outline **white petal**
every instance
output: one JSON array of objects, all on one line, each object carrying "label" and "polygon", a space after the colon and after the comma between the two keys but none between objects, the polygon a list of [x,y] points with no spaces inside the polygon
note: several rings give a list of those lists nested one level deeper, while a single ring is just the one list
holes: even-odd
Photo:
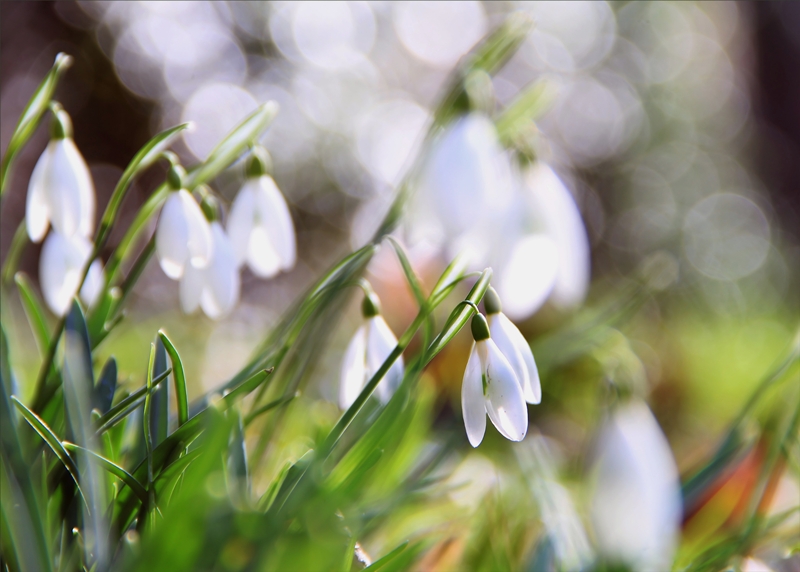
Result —
[{"label": "white petal", "polygon": [[508,160],[499,143],[493,123],[484,114],[472,113],[457,120],[446,129],[432,147],[429,160],[425,166],[421,179],[421,193],[427,195],[441,222],[450,235],[459,235],[482,216],[486,208],[493,208],[506,202],[510,195],[510,169]]},{"label": "white petal", "polygon": [[351,406],[363,388],[366,380],[366,324],[358,329],[348,345],[344,355],[341,371],[340,392],[339,401],[340,407],[344,410]]},{"label": "white petal", "polygon": [[248,245],[247,258],[248,265],[254,274],[262,278],[271,278],[280,272],[281,266],[281,260],[273,245],[270,234],[264,225],[253,226]]},{"label": "white petal", "polygon": [[255,213],[255,196],[253,187],[256,183],[256,179],[248,179],[233,201],[228,217],[227,224],[228,235],[238,264],[241,266],[247,259],[251,233],[253,229]]},{"label": "white petal", "polygon": [[191,263],[198,268],[202,268],[208,265],[213,253],[213,243],[209,224],[200,207],[188,191],[182,189],[176,193],[179,196],[184,215],[187,222],[188,232],[188,246]]},{"label": "white petal", "polygon": [[80,291],[80,296],[84,303],[91,309],[99,299],[104,287],[105,283],[103,267],[100,260],[95,260],[91,265],[85,281]]},{"label": "white petal", "polygon": [[557,245],[550,237],[541,235],[530,235],[518,241],[514,246],[508,259],[493,281],[502,300],[504,312],[513,319],[524,319],[536,312],[547,299],[555,285],[559,267],[559,257]]},{"label": "white petal", "polygon": [[179,193],[170,193],[161,211],[156,232],[156,252],[162,269],[167,276],[175,280],[180,279],[189,260],[189,226],[184,216],[182,202]]},{"label": "white petal", "polygon": [[82,264],[85,259],[80,252],[76,252],[75,244],[59,233],[55,231],[49,234],[44,243],[40,258],[39,279],[43,297],[48,306],[55,314],[62,316],[66,313],[77,290],[81,276]]},{"label": "white petal", "polygon": [[558,275],[552,294],[553,302],[564,307],[570,307],[581,303],[585,297],[589,286],[591,270],[591,256],[589,239],[579,210],[572,195],[561,180],[550,167],[543,163],[539,162],[528,170],[525,180],[534,203],[533,207],[544,225],[548,234],[553,238],[557,245],[559,257]]},{"label": "white petal", "polygon": [[520,381],[525,399],[528,403],[537,404],[541,402],[541,390],[538,372],[530,346],[516,326],[503,313],[488,315],[491,337],[506,358]]},{"label": "white petal", "polygon": [[258,178],[258,184],[256,196],[256,211],[260,220],[256,224],[264,226],[269,234],[272,245],[280,260],[280,270],[288,270],[294,267],[296,259],[296,242],[294,226],[285,200],[272,178],[266,175]]},{"label": "white petal", "polygon": [[206,315],[213,319],[217,319],[229,313],[238,301],[240,289],[240,275],[231,244],[220,223],[215,221],[211,223],[211,231],[213,239],[213,252],[212,259],[208,267],[204,269],[205,275],[205,287],[201,296],[201,305]]},{"label": "white petal", "polygon": [[668,443],[649,408],[643,402],[632,402],[619,407],[603,428],[598,439],[597,483],[592,502],[591,515],[599,548],[608,558],[625,561],[636,570],[659,570],[670,569],[679,533],[681,513],[681,499],[678,471]]},{"label": "white petal", "polygon": [[73,139],[69,138],[63,140],[64,142],[63,149],[74,173],[77,186],[80,196],[80,204],[81,208],[78,232],[83,236],[87,238],[91,236],[94,229],[96,204],[94,184],[88,166],[76,146]]},{"label": "white petal", "polygon": [[205,269],[201,269],[196,267],[190,263],[186,265],[184,273],[180,280],[179,289],[179,295],[182,310],[187,314],[191,314],[198,308],[205,286]]},{"label": "white petal", "polygon": [[526,435],[528,423],[527,408],[520,384],[511,366],[491,338],[485,340],[486,354],[484,366],[488,381],[486,408],[488,415],[499,432],[512,441],[521,441]]},{"label": "white petal", "polygon": [[40,242],[45,235],[49,226],[49,208],[45,188],[50,159],[52,153],[49,144],[38,160],[31,176],[26,202],[26,223],[28,235],[32,241],[36,243]]},{"label": "white petal", "polygon": [[81,167],[75,163],[75,156],[70,151],[69,139],[51,140],[48,146],[48,151],[51,155],[43,180],[53,227],[66,237],[72,236],[80,231],[83,209],[82,200],[86,194],[86,189],[81,188],[85,183],[85,177],[77,170]]},{"label": "white petal", "polygon": [[[397,339],[381,315],[370,318],[368,325],[366,356],[367,368],[367,381],[374,375],[397,345]],[[387,373],[377,386],[375,394],[383,403],[387,403],[402,382],[404,367],[402,356],[399,356]]]},{"label": "white petal", "polygon": [[473,343],[462,384],[462,411],[465,427],[470,444],[474,447],[478,446],[484,437],[486,425],[486,404],[482,386],[482,367],[476,344]]}]

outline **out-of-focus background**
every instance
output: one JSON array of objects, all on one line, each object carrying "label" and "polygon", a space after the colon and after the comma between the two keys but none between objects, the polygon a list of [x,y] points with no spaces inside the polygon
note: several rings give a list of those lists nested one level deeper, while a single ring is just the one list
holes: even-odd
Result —
[{"label": "out-of-focus background", "polygon": [[[129,158],[157,131],[185,120],[197,123],[174,147],[186,164],[205,158],[217,141],[263,100],[276,100],[281,110],[262,141],[274,160],[274,178],[288,200],[297,231],[299,259],[294,271],[267,282],[243,272],[243,296],[236,310],[221,323],[179,313],[178,288],[151,262],[130,303],[136,326],[110,338],[103,351],[116,354],[123,372],[143,373],[151,332],[166,325],[182,349],[194,357],[187,365],[197,395],[239,369],[259,340],[303,287],[366,237],[388,203],[430,124],[431,112],[461,57],[512,11],[527,11],[536,25],[518,52],[491,82],[499,108],[511,101],[528,83],[547,78],[555,88],[553,104],[537,123],[539,148],[570,189],[580,209],[591,241],[592,286],[587,301],[622,288],[644,265],[657,264],[662,283],[624,329],[624,345],[603,348],[603,356],[646,380],[652,406],[684,470],[711,449],[716,437],[796,333],[800,303],[800,3],[734,2],[325,2],[2,2],[1,3],[0,147],[4,150],[24,105],[60,50],[75,56],[55,95],[73,117],[76,144],[90,165],[101,211]],[[593,392],[591,366],[580,360],[543,379],[544,405],[532,410],[531,423],[569,448],[580,448]],[[28,179],[48,137],[42,127],[18,158],[0,216],[0,254],[3,258],[23,216]],[[377,260],[376,289],[387,297],[387,320],[397,333],[410,321],[414,304],[392,262]],[[453,423],[466,353],[443,358],[433,369],[441,424]],[[140,205],[165,175],[161,165],[137,180],[110,245],[114,245]],[[533,342],[570,318],[571,312],[548,305],[520,325]],[[358,313],[353,311],[319,369],[335,372]],[[242,183],[241,172],[235,169],[214,181],[214,189],[230,201]],[[20,268],[36,277],[39,247],[28,245]],[[21,320],[11,344],[22,348],[32,337]],[[318,382],[320,396],[335,401],[335,378]]]}]

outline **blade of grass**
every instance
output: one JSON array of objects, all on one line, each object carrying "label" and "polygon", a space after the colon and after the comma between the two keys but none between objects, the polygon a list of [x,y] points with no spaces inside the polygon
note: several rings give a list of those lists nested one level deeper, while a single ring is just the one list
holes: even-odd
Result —
[{"label": "blade of grass", "polygon": [[7,252],[5,261],[2,268],[2,285],[10,284],[11,280],[15,275],[23,252],[28,243],[28,236],[27,232],[26,221],[22,220],[19,224],[13,236],[11,244]]},{"label": "blade of grass", "polygon": [[88,504],[81,488],[79,480],[77,467],[69,454],[63,446],[61,441],[45,422],[32,411],[25,406],[17,397],[12,395],[11,400],[25,419],[34,430],[42,439],[61,462],[72,477],[79,493],[88,510]]},{"label": "blade of grass", "polygon": [[172,364],[172,368],[174,372],[174,381],[177,401],[178,415],[178,422],[179,426],[184,424],[188,419],[189,412],[188,397],[185,374],[181,358],[173,343],[168,337],[163,329],[159,329],[158,335],[166,350]]},{"label": "blade of grass", "polygon": [[[99,435],[114,426],[137,408],[143,403],[148,388],[145,386],[132,393],[102,415],[98,421],[98,425],[97,434]],[[172,370],[170,368],[163,372],[156,378],[153,379],[152,386],[155,387],[166,379]]]},{"label": "blade of grass", "polygon": [[88,458],[113,475],[117,477],[130,487],[133,492],[143,503],[147,503],[147,492],[141,483],[123,468],[104,457],[92,451],[65,440],[62,444],[66,450],[74,452],[78,451],[87,456]]},{"label": "blade of grass", "polygon": [[20,293],[21,300],[27,317],[41,354],[46,354],[51,342],[44,311],[40,300],[34,291],[32,286],[27,276],[21,272],[17,272],[14,278]]},{"label": "blade of grass", "polygon": [[365,571],[374,572],[382,568],[391,562],[401,554],[408,547],[409,541],[405,541],[388,553],[364,569]]}]

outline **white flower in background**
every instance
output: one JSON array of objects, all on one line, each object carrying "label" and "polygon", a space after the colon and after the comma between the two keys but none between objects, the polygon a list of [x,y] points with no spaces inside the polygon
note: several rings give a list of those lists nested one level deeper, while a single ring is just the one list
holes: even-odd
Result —
[{"label": "white flower in background", "polygon": [[589,239],[579,210],[571,194],[562,181],[549,166],[540,161],[525,170],[521,179],[522,202],[528,204],[513,207],[524,210],[523,227],[532,227],[532,232],[523,228],[512,246],[504,245],[509,253],[504,263],[499,266],[494,282],[504,301],[506,312],[514,319],[523,319],[533,315],[548,299],[560,308],[569,308],[580,304],[586,296],[591,278],[591,256]]},{"label": "white flower in background", "polygon": [[187,313],[193,313],[199,305],[205,314],[212,319],[218,319],[229,313],[239,300],[240,290],[240,279],[239,270],[230,241],[221,224],[215,220],[210,224],[213,244],[213,253],[207,266],[200,268],[191,263],[186,268],[180,283],[180,298],[182,309]]},{"label": "white flower in background", "polygon": [[[45,240],[40,257],[39,280],[45,302],[54,313],[60,316],[66,315],[72,300],[78,291],[83,270],[92,252],[92,244],[81,235],[65,236],[54,230]],[[103,269],[99,260],[95,260],[91,265],[85,281],[80,291],[80,297],[90,308],[97,301],[104,285]]]},{"label": "white flower in background", "polygon": [[168,277],[175,280],[180,279],[190,264],[197,268],[204,268],[208,263],[212,255],[213,249],[212,237],[209,225],[198,204],[189,192],[183,188],[183,179],[185,173],[182,167],[176,165],[171,167],[168,176],[168,181],[172,189],[162,208],[156,231],[156,251],[161,268]]},{"label": "white flower in background", "polygon": [[678,537],[682,510],[682,504],[678,471],[668,443],[651,411],[642,401],[632,401],[617,408],[602,428],[597,444],[597,480],[591,508],[591,516],[599,550],[608,561],[624,563],[636,570],[649,571],[670,570]]},{"label": "white flower in background", "polygon": [[501,209],[511,196],[511,174],[509,161],[498,140],[496,130],[491,120],[482,113],[473,112],[458,119],[446,127],[431,147],[429,156],[423,168],[419,183],[418,198],[423,216],[427,210],[436,217],[436,222],[443,227],[449,239],[455,239],[472,228],[480,221],[486,219],[487,210]]},{"label": "white flower in background", "polygon": [[491,338],[508,361],[516,376],[524,395],[525,401],[532,404],[539,404],[541,400],[541,388],[539,376],[532,351],[528,343],[520,331],[501,310],[500,298],[491,286],[484,296],[484,302]]},{"label": "white flower in background", "polygon": [[[341,408],[346,409],[354,402],[367,383],[378,370],[397,345],[397,339],[380,313],[379,304],[376,294],[371,293],[366,296],[362,305],[363,325],[359,327],[346,349],[342,363],[339,402]],[[404,372],[403,356],[399,356],[379,383],[374,393],[382,403],[387,403],[402,381]]]},{"label": "white flower in background", "polygon": [[247,180],[232,203],[227,226],[234,253],[239,266],[246,263],[256,276],[270,278],[282,271],[290,270],[294,266],[296,259],[296,243],[294,227],[286,201],[269,173],[271,164],[268,154],[263,148],[257,147],[253,152],[247,168]]},{"label": "white flower in background", "polygon": [[68,237],[78,234],[88,238],[94,230],[95,204],[94,186],[88,167],[73,141],[71,121],[68,114],[59,106],[55,106],[51,140],[40,157],[33,171],[29,184],[26,208],[26,223],[28,235],[33,242],[40,242],[47,232],[50,225],[64,237]]},{"label": "white flower in background", "polygon": [[485,433],[487,413],[495,426],[502,435],[513,441],[520,441],[526,436],[528,421],[527,408],[521,385],[511,365],[490,336],[490,329],[486,320],[480,313],[472,319],[472,331],[474,342],[467,365],[462,384],[462,409],[467,435],[471,445],[476,448],[481,442]]}]

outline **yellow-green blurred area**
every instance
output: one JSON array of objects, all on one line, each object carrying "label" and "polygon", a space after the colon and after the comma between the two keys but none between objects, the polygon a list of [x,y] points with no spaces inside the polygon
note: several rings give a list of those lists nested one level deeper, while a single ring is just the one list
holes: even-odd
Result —
[{"label": "yellow-green blurred area", "polygon": [[[88,163],[97,193],[98,219],[128,161],[153,134],[186,120],[196,124],[171,146],[187,167],[202,161],[224,135],[263,101],[276,100],[281,111],[260,141],[272,155],[275,182],[285,196],[297,231],[298,261],[293,270],[266,281],[243,268],[241,301],[222,321],[181,313],[177,287],[151,259],[125,306],[125,318],[92,354],[98,369],[112,355],[118,363],[120,388],[130,392],[145,385],[151,341],[162,328],[181,353],[192,404],[217,391],[244,367],[279,320],[326,270],[373,235],[423,145],[438,105],[470,50],[511,15],[520,11],[533,26],[513,57],[483,87],[495,117],[536,81],[552,90],[548,109],[516,130],[512,144],[553,167],[580,210],[591,250],[591,283],[585,300],[566,308],[552,299],[517,324],[533,348],[541,376],[543,402],[529,406],[529,441],[510,444],[490,425],[479,449],[469,447],[461,417],[461,384],[472,340],[466,327],[425,370],[405,408],[388,420],[371,399],[344,436],[367,435],[340,457],[334,454],[314,476],[312,492],[279,535],[255,504],[242,501],[220,467],[196,468],[163,516],[179,526],[151,542],[135,569],[184,569],[197,555],[214,554],[217,570],[274,569],[286,570],[353,569],[405,545],[393,569],[444,570],[513,570],[588,569],[595,535],[558,518],[563,513],[587,524],[594,475],[589,471],[598,430],[613,405],[633,394],[646,400],[667,438],[684,483],[718,453],[727,432],[754,394],[760,397],[737,430],[738,456],[728,458],[684,518],[678,561],[682,567],[742,525],[800,507],[798,438],[789,434],[786,455],[759,481],[800,397],[800,295],[800,3],[708,2],[110,2],[0,2],[0,149],[4,154],[19,115],[59,51],[71,54],[75,64],[62,76],[55,97],[72,116],[76,144]],[[276,384],[297,377],[296,398],[251,421],[245,432],[251,496],[266,504],[292,465],[320,447],[342,413],[337,404],[342,356],[360,321],[361,292],[353,286],[340,310],[309,336],[322,347],[294,370],[275,369]],[[43,360],[12,279],[2,287],[2,312],[19,399],[28,403]],[[385,242],[365,273],[381,299],[386,322],[399,337],[419,309],[390,245]],[[0,262],[6,263],[15,231],[24,220],[28,180],[49,136],[43,124],[17,157],[0,212]],[[747,555],[769,561],[776,572],[798,571],[797,514],[793,512]],[[166,175],[163,163],[137,177],[101,257],[106,262],[138,210]],[[427,294],[449,262],[447,247],[424,245],[408,254]],[[244,181],[239,163],[210,182],[227,209]],[[38,289],[39,245],[26,243],[17,266]],[[461,284],[434,314],[439,329],[473,283]],[[762,395],[758,388],[793,354],[795,360]],[[407,364],[424,349],[418,334],[404,355]],[[267,553],[258,547],[278,537]],[[409,207],[407,218],[425,215]],[[253,397],[240,408],[246,417]],[[46,315],[51,330],[59,318]]]}]

